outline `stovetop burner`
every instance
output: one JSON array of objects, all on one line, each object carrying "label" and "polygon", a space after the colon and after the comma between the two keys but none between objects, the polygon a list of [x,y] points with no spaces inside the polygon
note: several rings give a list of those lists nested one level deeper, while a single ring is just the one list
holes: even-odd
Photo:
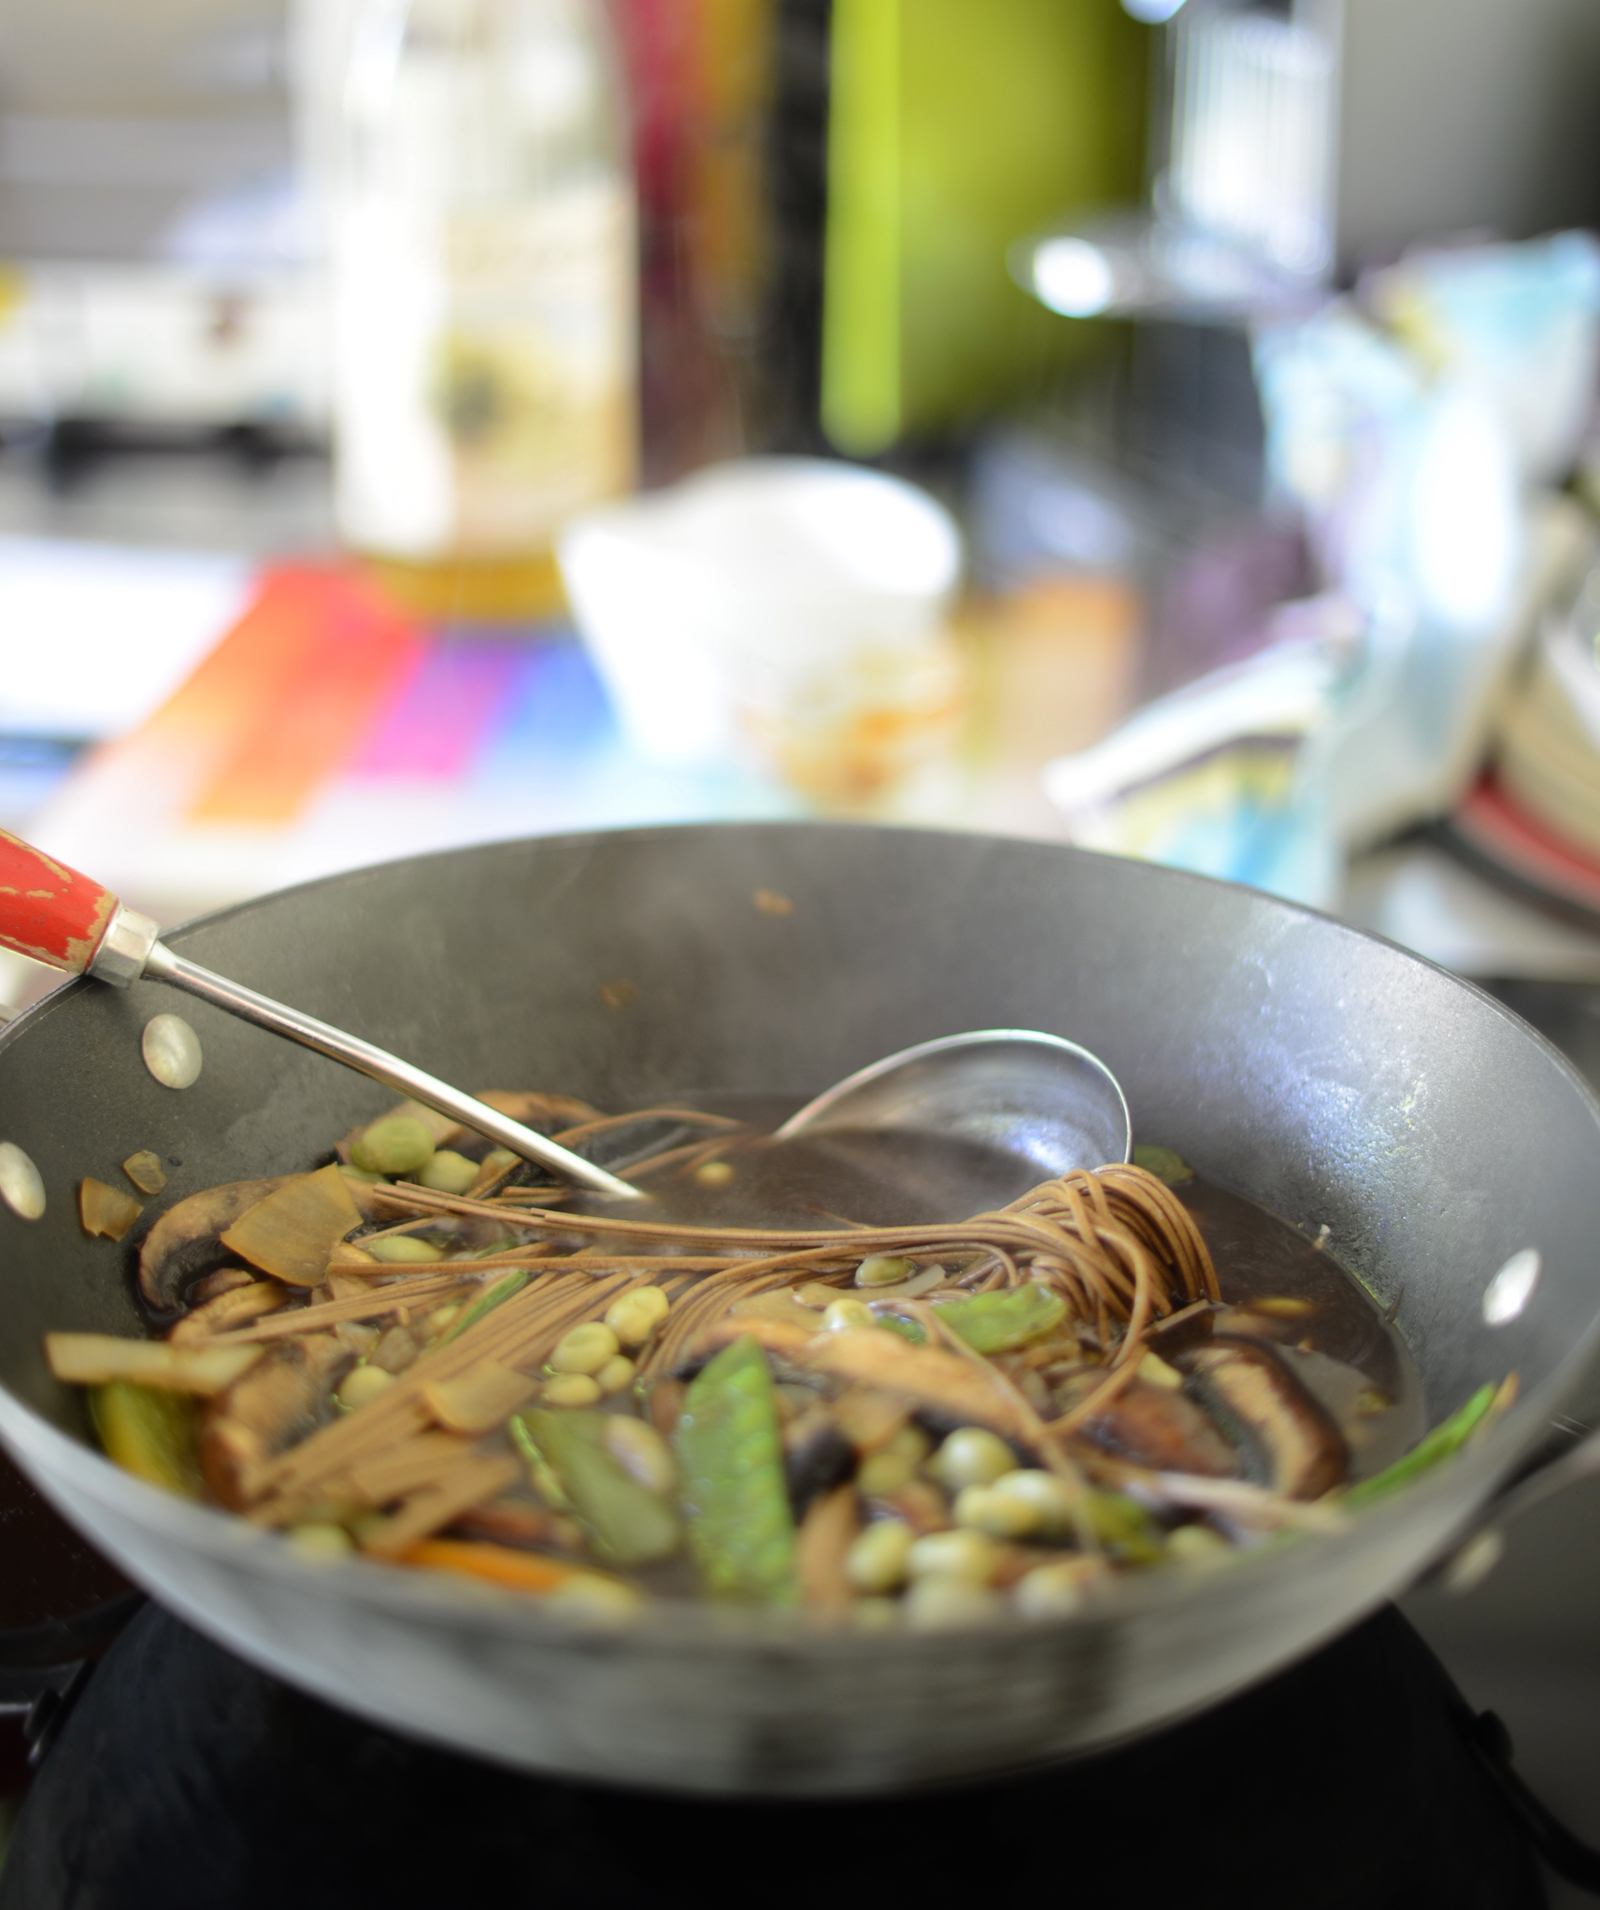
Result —
[{"label": "stovetop burner", "polygon": [[1519,1910],[1545,1902],[1533,1849],[1478,1742],[1474,1719],[1412,1628],[1391,1608],[1272,1682],[1157,1738],[1089,1762],[938,1793],[811,1805],[714,1802],[629,1793],[523,1775],[413,1742],[344,1714],[245,1664],[158,1609],[147,1606],[94,1670],[49,1752],[22,1812],[0,1882],[0,1910],[325,1910],[371,1904],[524,1902],[624,1910],[646,1905],[859,1906],[1055,1902],[1100,1889],[1120,1903],[1182,1902],[1189,1910],[1450,1905],[1452,1910]]}]

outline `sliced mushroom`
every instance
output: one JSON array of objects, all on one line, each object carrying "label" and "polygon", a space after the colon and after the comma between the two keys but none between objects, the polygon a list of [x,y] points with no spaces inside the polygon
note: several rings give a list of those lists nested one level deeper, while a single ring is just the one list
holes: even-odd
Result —
[{"label": "sliced mushroom", "polygon": [[813,1500],[832,1491],[851,1478],[857,1465],[854,1447],[829,1409],[820,1403],[805,1409],[784,1428],[783,1439],[786,1482],[795,1518],[802,1519]]},{"label": "sliced mushroom", "polygon": [[1187,1364],[1197,1396],[1225,1429],[1237,1433],[1255,1479],[1288,1498],[1314,1500],[1344,1480],[1349,1454],[1337,1424],[1269,1347],[1259,1342],[1218,1335],[1211,1344],[1190,1355]]},{"label": "sliced mushroom", "polygon": [[[1133,1382],[1118,1397],[1082,1424],[1080,1434],[1108,1452],[1154,1470],[1183,1472],[1212,1477],[1238,1477],[1241,1469],[1239,1458],[1207,1413],[1183,1393],[1140,1379]],[[1105,1380],[1104,1368],[1095,1368],[1085,1381],[1091,1387]],[[1072,1385],[1064,1389],[1064,1404],[1071,1406]]]},{"label": "sliced mushroom", "polygon": [[501,1497],[471,1510],[456,1522],[453,1531],[466,1538],[476,1538],[513,1546],[538,1546],[561,1542],[569,1536],[569,1523],[544,1508],[514,1497]]},{"label": "sliced mushroom", "polygon": [[396,1375],[405,1370],[417,1357],[421,1350],[420,1343],[405,1326],[395,1325],[386,1330],[376,1344],[369,1358],[369,1364],[382,1370]]},{"label": "sliced mushroom", "polygon": [[833,1411],[846,1436],[862,1455],[875,1451],[900,1431],[909,1418],[909,1406],[903,1399],[865,1387],[848,1387],[833,1403]]},{"label": "sliced mushroom", "polygon": [[[190,1195],[162,1214],[144,1237],[139,1258],[139,1286],[146,1301],[160,1312],[173,1312],[182,1306],[188,1285],[231,1259],[219,1236],[247,1211],[295,1176],[278,1176],[223,1184]],[[374,1211],[368,1190],[362,1183],[348,1182],[349,1190],[362,1214],[370,1219]]]},{"label": "sliced mushroom", "polygon": [[780,1322],[748,1316],[714,1321],[696,1350],[701,1353],[747,1333],[770,1352],[817,1372],[898,1395],[926,1411],[948,1417],[953,1423],[985,1425],[1011,1439],[1028,1442],[1035,1429],[1032,1414],[985,1366],[939,1348],[913,1345],[878,1326],[808,1334]]},{"label": "sliced mushroom", "polygon": [[891,1492],[878,1495],[874,1503],[905,1522],[918,1537],[950,1528],[951,1522],[948,1504],[943,1494],[927,1480],[914,1478]]},{"label": "sliced mushroom", "polygon": [[199,1461],[207,1486],[222,1503],[238,1509],[256,1495],[260,1472],[275,1455],[308,1436],[331,1417],[333,1389],[354,1358],[332,1334],[310,1334],[275,1347],[211,1405],[202,1424]]},{"label": "sliced mushroom", "polygon": [[169,1343],[178,1344],[201,1339],[236,1328],[285,1306],[291,1298],[290,1290],[277,1282],[252,1280],[245,1283],[232,1285],[194,1309],[175,1325],[168,1336]]},{"label": "sliced mushroom", "polygon": [[252,1271],[238,1265],[227,1265],[205,1276],[194,1285],[188,1296],[191,1308],[198,1308],[225,1293],[256,1284],[260,1277]]}]

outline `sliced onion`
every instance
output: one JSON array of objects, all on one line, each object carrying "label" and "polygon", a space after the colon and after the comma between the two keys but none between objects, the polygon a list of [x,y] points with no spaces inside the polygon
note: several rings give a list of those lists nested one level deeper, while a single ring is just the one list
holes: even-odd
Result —
[{"label": "sliced onion", "polygon": [[142,1213],[142,1205],[127,1194],[93,1177],[85,1176],[80,1184],[79,1199],[81,1223],[88,1234],[120,1240]]},{"label": "sliced onion", "polygon": [[122,1164],[124,1172],[136,1188],[146,1195],[153,1195],[162,1191],[166,1184],[166,1177],[157,1155],[152,1150],[139,1150],[127,1158]]}]

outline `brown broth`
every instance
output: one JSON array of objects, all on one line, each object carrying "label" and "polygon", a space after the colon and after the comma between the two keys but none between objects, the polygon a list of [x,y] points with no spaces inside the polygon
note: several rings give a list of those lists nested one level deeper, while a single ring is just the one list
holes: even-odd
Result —
[{"label": "brown broth", "polygon": [[[1195,1179],[1176,1187],[1200,1228],[1215,1261],[1226,1308],[1217,1325],[1271,1342],[1303,1384],[1334,1416],[1350,1447],[1352,1479],[1371,1475],[1399,1456],[1426,1430],[1420,1377],[1403,1339],[1352,1273],[1289,1221],[1214,1183]],[[732,1180],[709,1187],[689,1173],[670,1171],[647,1181],[662,1218],[681,1223],[832,1229],[845,1225],[902,1225],[949,1221],[1005,1204],[1037,1182],[1041,1171],[1010,1153],[939,1135],[840,1134],[778,1143],[769,1134],[793,1109],[793,1101],[770,1096],[679,1096],[677,1103],[737,1118],[764,1132],[760,1138],[735,1141],[716,1155],[734,1168]],[[1275,1300],[1307,1309],[1289,1316],[1272,1308]]]},{"label": "brown broth", "polygon": [[[1328,1252],[1291,1223],[1241,1195],[1197,1178],[1174,1189],[1196,1220],[1212,1254],[1226,1305],[1242,1317],[1218,1322],[1272,1342],[1307,1389],[1322,1401],[1341,1427],[1350,1448],[1352,1479],[1370,1476],[1398,1457],[1426,1430],[1420,1374],[1403,1339],[1359,1281]],[[1306,1303],[1310,1310],[1299,1317],[1282,1317],[1253,1303],[1280,1299]],[[1391,1403],[1372,1411],[1375,1396]]]}]

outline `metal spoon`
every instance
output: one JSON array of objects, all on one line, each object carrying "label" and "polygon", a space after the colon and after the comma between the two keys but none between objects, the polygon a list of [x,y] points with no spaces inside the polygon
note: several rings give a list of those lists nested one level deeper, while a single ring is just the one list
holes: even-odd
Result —
[{"label": "metal spoon", "polygon": [[[921,1044],[863,1069],[812,1101],[782,1126],[778,1138],[845,1128],[916,1129],[983,1143],[1040,1168],[1039,1178],[1127,1158],[1131,1135],[1126,1104],[1114,1077],[1092,1054],[1056,1036],[1026,1031],[999,1030],[967,1033]],[[210,971],[163,945],[156,922],[124,906],[110,891],[0,830],[0,944],[53,966],[125,987],[140,977],[158,979],[341,1062],[582,1186],[618,1199],[645,1199],[642,1190],[381,1048]]]},{"label": "metal spoon", "polygon": [[387,1051],[223,977],[178,954],[159,942],[159,924],[124,905],[105,888],[0,830],[0,944],[52,966],[124,987],[142,976],[160,980],[346,1064],[570,1180],[617,1199],[644,1199],[643,1191]]},{"label": "metal spoon", "polygon": [[1034,1183],[1069,1171],[1129,1160],[1132,1122],[1120,1085],[1102,1061],[1075,1043],[1038,1031],[1002,1029],[962,1033],[921,1043],[863,1068],[806,1104],[776,1131],[778,1140],[843,1131],[884,1130],[931,1133],[972,1142],[1019,1158]]}]

